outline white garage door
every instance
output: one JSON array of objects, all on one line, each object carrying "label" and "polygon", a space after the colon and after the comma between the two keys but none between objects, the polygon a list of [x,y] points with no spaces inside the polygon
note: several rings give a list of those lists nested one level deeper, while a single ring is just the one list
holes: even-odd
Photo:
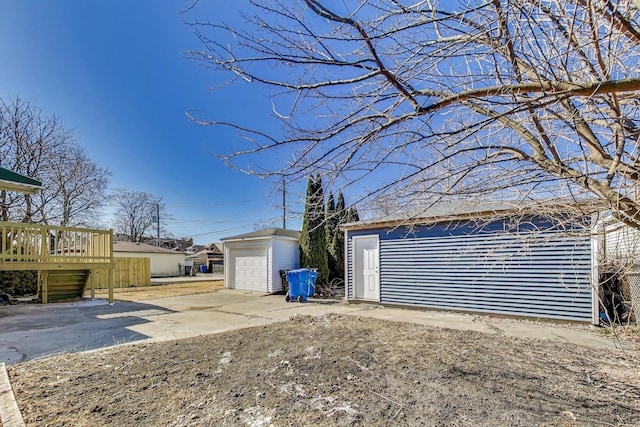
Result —
[{"label": "white garage door", "polygon": [[235,280],[235,289],[260,291],[267,292],[267,259],[265,249],[259,248],[254,249],[234,250]]}]

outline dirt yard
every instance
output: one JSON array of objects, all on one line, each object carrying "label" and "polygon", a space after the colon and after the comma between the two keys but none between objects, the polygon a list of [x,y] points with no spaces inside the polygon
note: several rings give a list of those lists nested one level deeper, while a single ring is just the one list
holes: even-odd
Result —
[{"label": "dirt yard", "polygon": [[62,355],[10,366],[9,374],[27,426],[131,426],[255,426],[350,425],[545,426],[640,426],[640,360],[638,351],[608,351],[557,343],[427,327],[356,317],[330,315],[322,317],[295,316],[283,323],[179,341],[126,346],[81,354]]}]

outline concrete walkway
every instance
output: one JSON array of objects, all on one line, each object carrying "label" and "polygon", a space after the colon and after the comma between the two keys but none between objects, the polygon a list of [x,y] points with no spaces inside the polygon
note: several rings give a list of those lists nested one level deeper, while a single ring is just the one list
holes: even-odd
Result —
[{"label": "concrete walkway", "polygon": [[540,339],[597,347],[616,348],[619,344],[610,337],[601,336],[587,327],[578,328],[548,323],[537,323],[453,313],[379,307],[375,305],[315,300],[305,303],[287,303],[283,296],[224,289],[220,291],[202,294],[162,298],[136,302],[117,302],[109,306],[105,300],[86,301],[40,305],[0,306],[0,362],[12,364],[62,352],[77,352],[142,341],[163,341],[223,332],[251,326],[258,326],[286,320],[296,314],[317,316],[332,313],[408,322],[424,325]]}]

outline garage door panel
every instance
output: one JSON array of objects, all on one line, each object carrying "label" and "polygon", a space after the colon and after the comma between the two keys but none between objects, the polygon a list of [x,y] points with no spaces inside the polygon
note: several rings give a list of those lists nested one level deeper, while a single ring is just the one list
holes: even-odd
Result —
[{"label": "garage door panel", "polygon": [[255,248],[257,249],[248,249],[234,250],[232,253],[235,277],[235,289],[262,291],[266,293],[267,287],[267,259],[265,249]]}]

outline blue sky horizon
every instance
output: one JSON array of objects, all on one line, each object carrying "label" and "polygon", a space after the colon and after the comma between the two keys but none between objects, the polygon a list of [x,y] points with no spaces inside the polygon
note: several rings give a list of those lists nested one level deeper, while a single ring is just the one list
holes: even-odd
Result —
[{"label": "blue sky horizon", "polygon": [[[193,237],[197,244],[217,242],[222,238],[264,227],[282,225],[282,196],[277,190],[277,183],[245,174],[224,165],[215,155],[227,151],[240,136],[236,132],[218,127],[205,127],[189,121],[187,111],[197,111],[217,119],[230,120],[240,114],[250,114],[263,129],[272,126],[271,107],[267,95],[253,86],[213,89],[225,79],[185,58],[185,52],[201,46],[179,12],[184,6],[184,1],[125,0],[80,2],[73,0],[44,1],[26,0],[4,0],[0,16],[0,57],[5,65],[0,68],[0,98],[19,97],[32,102],[47,115],[56,115],[68,129],[74,129],[77,140],[94,162],[112,172],[110,189],[124,188],[162,196],[172,220],[165,227],[176,237]],[[300,229],[300,214],[306,183],[299,182],[287,184],[288,228]],[[236,5],[223,0],[207,3],[206,14],[225,20],[237,19]]]}]

